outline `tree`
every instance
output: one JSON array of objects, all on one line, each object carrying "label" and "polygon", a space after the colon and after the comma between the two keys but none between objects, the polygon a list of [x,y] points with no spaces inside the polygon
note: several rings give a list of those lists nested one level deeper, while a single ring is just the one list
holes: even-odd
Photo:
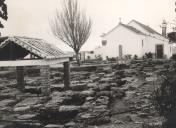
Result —
[{"label": "tree", "polygon": [[168,37],[170,42],[174,42],[175,44],[176,40],[176,32],[170,32],[169,34],[168,32]]},{"label": "tree", "polygon": [[76,55],[76,59],[78,64],[80,64],[79,56],[79,52],[84,43],[86,42],[90,35],[92,26],[92,22],[90,18],[88,17],[87,16],[83,10],[81,10],[79,4],[77,0],[63,0],[62,3],[62,10],[60,11],[56,11],[56,15],[52,21],[50,23],[51,28],[53,35],[62,41],[66,44],[73,49]]},{"label": "tree", "polygon": [[176,94],[176,62],[173,62],[169,65],[169,69],[165,70],[159,72],[160,80],[159,78],[160,84],[156,89],[153,94],[153,104],[155,108],[158,112],[159,114],[165,118],[165,122],[163,123],[166,128],[176,128]]},{"label": "tree", "polygon": [[[7,5],[5,4],[5,0],[0,0],[0,18],[7,21],[8,17],[7,9]],[[0,28],[4,28],[4,24],[3,26],[2,21],[0,21]]]}]

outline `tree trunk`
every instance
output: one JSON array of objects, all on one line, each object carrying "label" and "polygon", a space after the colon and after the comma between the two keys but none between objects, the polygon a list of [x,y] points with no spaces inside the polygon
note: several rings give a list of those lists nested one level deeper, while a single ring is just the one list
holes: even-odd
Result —
[{"label": "tree trunk", "polygon": [[79,52],[75,52],[76,54],[76,60],[78,65],[80,66],[80,63]]}]

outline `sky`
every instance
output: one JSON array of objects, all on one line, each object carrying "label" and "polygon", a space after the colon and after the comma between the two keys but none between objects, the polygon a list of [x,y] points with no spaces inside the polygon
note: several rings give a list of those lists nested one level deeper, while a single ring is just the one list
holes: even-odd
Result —
[{"label": "sky", "polygon": [[[100,35],[109,31],[119,23],[119,18],[121,18],[122,23],[126,24],[127,23],[134,19],[144,24],[148,25],[156,30],[161,33],[161,29],[160,26],[163,19],[170,22],[176,17],[175,7],[175,0],[79,0],[81,7],[87,14],[92,20],[93,24],[92,28],[92,32],[88,40],[81,49],[83,51],[92,50],[96,47],[101,45],[101,40]],[[5,0],[8,7],[8,21],[4,22],[5,28],[0,30],[3,36],[26,36],[30,37],[41,38],[55,45],[64,51],[70,51],[71,49],[62,42],[54,37],[51,31],[50,27],[49,22],[55,15],[56,10],[59,10],[61,5],[61,0]],[[170,32],[170,25],[168,25]]]}]

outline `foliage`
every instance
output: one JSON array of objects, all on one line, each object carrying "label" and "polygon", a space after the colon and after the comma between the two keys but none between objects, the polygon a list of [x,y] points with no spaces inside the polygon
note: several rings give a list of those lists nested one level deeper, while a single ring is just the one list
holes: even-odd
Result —
[{"label": "foliage", "polygon": [[[0,0],[0,6],[1,10],[0,11],[0,15],[1,19],[2,19],[7,21],[8,17],[7,9],[7,5],[5,4],[5,0]],[[0,28],[4,28],[4,26],[0,20]]]},{"label": "foliage", "polygon": [[52,32],[54,35],[56,37],[62,41],[74,50],[78,64],[79,64],[79,53],[80,49],[85,42],[86,42],[90,35],[92,26],[92,22],[90,18],[88,18],[84,11],[80,9],[80,7],[78,1],[79,0],[63,0],[62,6],[62,10],[56,12],[56,17],[55,15],[54,20],[52,20],[50,25],[51,27]]},{"label": "foliage", "polygon": [[176,61],[176,54],[173,54],[171,57],[172,60]]},{"label": "foliage", "polygon": [[175,42],[176,40],[176,32],[172,32],[168,34],[169,41],[171,42]]},{"label": "foliage", "polygon": [[106,60],[109,61],[117,61],[117,58],[113,57],[109,58],[110,57],[106,56]]},{"label": "foliage", "polygon": [[[176,118],[176,75],[175,68],[173,71],[173,69],[170,71],[165,72],[165,74],[161,76],[161,81],[162,79],[161,85],[154,91],[153,96],[153,104],[155,108],[161,116],[165,117],[166,121],[166,123],[167,127],[171,128],[173,127],[175,128],[176,126],[175,120]],[[175,67],[173,64],[173,68]]]},{"label": "foliage", "polygon": [[101,55],[97,55],[99,56],[96,56],[96,59],[100,61],[104,60],[103,59]]},{"label": "foliage", "polygon": [[125,54],[125,59],[131,59],[131,56],[133,55],[128,54],[126,56]]},{"label": "foliage", "polygon": [[152,59],[153,58],[153,54],[150,52],[146,53],[145,54],[146,58],[148,59]]},{"label": "foliage", "polygon": [[139,59],[137,58],[139,57],[135,54],[133,58],[135,60]]},{"label": "foliage", "polygon": [[168,63],[164,63],[166,64],[163,64],[164,69],[169,69],[170,68],[170,64]]}]

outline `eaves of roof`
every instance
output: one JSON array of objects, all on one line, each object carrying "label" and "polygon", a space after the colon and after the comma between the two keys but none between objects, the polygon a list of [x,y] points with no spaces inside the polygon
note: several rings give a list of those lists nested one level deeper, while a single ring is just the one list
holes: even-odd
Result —
[{"label": "eaves of roof", "polygon": [[165,37],[161,34],[157,32],[157,31],[146,25],[145,25],[138,21],[134,20],[130,21],[129,23],[133,22],[133,21],[139,25],[144,29],[150,33],[153,34],[157,34],[165,38],[167,37]]},{"label": "eaves of roof", "polygon": [[14,36],[12,37],[8,37],[4,38],[6,39],[2,38],[3,40],[0,44],[0,48],[2,48],[8,44],[10,42],[12,42],[20,46],[30,52],[44,59],[44,58],[49,59],[59,58],[68,57],[68,55],[66,54],[61,50],[55,46],[51,44],[50,44],[45,41],[41,39],[25,37]]},{"label": "eaves of roof", "polygon": [[131,26],[126,25],[121,23],[119,23],[119,24],[108,32],[102,35],[101,36],[101,37],[105,37],[106,36],[112,32],[120,26],[122,26],[135,33],[141,35],[146,35],[144,33],[137,29]]}]

